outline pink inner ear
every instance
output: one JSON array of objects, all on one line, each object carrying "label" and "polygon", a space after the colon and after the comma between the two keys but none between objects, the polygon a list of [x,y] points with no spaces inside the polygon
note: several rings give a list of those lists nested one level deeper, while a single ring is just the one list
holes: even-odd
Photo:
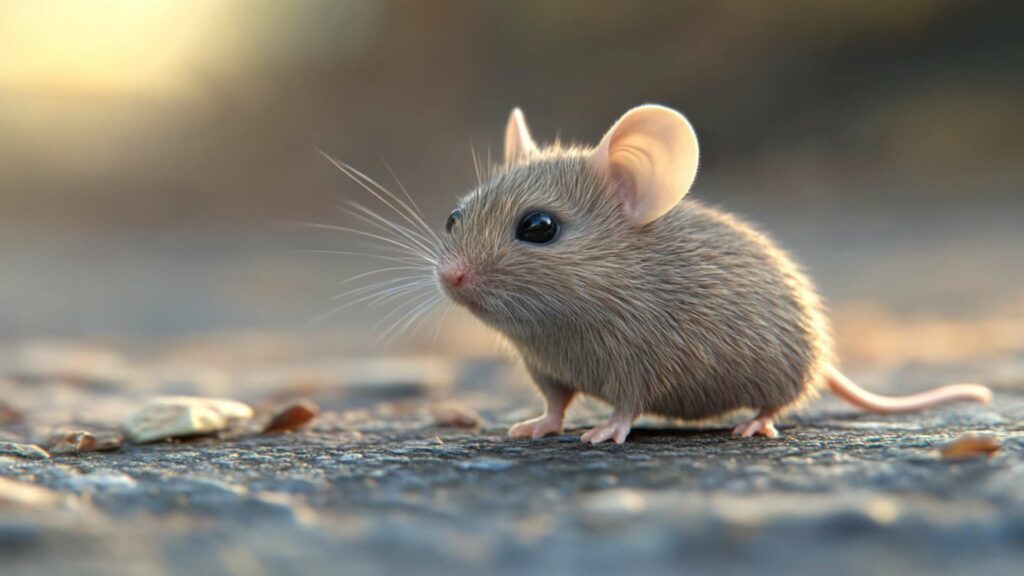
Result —
[{"label": "pink inner ear", "polygon": [[671,109],[654,105],[645,105],[629,111],[609,130],[591,156],[590,161],[595,168],[617,181],[617,193],[621,196],[624,216],[636,226],[643,226],[657,219],[673,208],[687,192],[695,177],[699,153],[695,134],[688,121],[681,115]]}]

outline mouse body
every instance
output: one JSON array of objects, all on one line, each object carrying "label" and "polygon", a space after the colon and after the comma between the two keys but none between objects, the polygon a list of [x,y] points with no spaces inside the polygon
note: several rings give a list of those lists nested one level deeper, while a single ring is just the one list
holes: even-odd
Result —
[{"label": "mouse body", "polygon": [[757,416],[736,428],[735,434],[777,436],[772,419],[810,399],[825,384],[854,405],[879,412],[913,411],[951,400],[988,401],[991,392],[977,385],[948,386],[910,397],[887,398],[862,390],[836,371],[829,325],[813,285],[792,259],[765,234],[733,215],[708,206],[687,196],[696,175],[699,154],[695,132],[682,114],[661,106],[645,105],[624,114],[595,148],[555,145],[542,149],[533,142],[521,111],[513,110],[506,127],[504,164],[464,198],[449,217],[435,272],[444,292],[514,344],[547,403],[544,415],[512,426],[509,436],[535,438],[561,432],[565,410],[578,392],[599,398],[614,406],[612,417],[582,435],[586,442],[625,441],[634,420],[643,413],[697,421],[749,408]]}]

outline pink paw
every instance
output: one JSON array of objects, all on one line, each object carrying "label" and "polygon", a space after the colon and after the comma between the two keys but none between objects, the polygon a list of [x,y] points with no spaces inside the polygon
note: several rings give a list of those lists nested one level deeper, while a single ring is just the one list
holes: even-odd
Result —
[{"label": "pink paw", "polygon": [[738,426],[732,432],[733,436],[751,437],[757,435],[764,436],[770,438],[774,438],[778,437],[778,432],[774,426],[771,419],[764,419],[758,418],[749,421]]},{"label": "pink paw", "polygon": [[581,441],[596,444],[612,439],[618,444],[624,443],[631,430],[631,422],[627,421],[613,419],[595,427],[581,435]]},{"label": "pink paw", "polygon": [[547,416],[542,416],[514,424],[507,433],[510,438],[521,439],[521,438],[538,439],[551,434],[560,434],[563,428],[561,419],[558,419]]}]

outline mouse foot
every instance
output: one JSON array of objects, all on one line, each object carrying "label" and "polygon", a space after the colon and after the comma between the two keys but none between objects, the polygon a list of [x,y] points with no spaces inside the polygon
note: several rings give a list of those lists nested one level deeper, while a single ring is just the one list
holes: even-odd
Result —
[{"label": "mouse foot", "polygon": [[630,432],[633,421],[636,417],[635,415],[623,413],[616,410],[608,421],[595,427],[584,433],[581,437],[581,441],[596,444],[609,440],[613,440],[618,444],[624,443]]},{"label": "mouse foot", "polygon": [[772,416],[763,412],[755,418],[734,428],[732,432],[733,436],[750,437],[758,435],[770,438],[775,438],[779,435],[777,430],[774,426]]},{"label": "mouse foot", "polygon": [[562,419],[549,415],[545,415],[515,424],[508,430],[508,437],[515,439],[539,439],[547,435],[554,434],[560,434],[563,429]]}]

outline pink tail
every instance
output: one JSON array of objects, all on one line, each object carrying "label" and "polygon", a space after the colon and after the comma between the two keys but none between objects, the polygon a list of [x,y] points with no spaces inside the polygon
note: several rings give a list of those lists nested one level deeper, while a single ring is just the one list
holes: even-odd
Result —
[{"label": "pink tail", "polygon": [[913,395],[900,397],[891,397],[874,394],[858,386],[833,367],[826,378],[832,392],[852,405],[871,412],[890,414],[922,411],[946,403],[956,401],[971,401],[988,404],[992,398],[992,392],[986,387],[975,384],[960,384],[944,386]]}]

